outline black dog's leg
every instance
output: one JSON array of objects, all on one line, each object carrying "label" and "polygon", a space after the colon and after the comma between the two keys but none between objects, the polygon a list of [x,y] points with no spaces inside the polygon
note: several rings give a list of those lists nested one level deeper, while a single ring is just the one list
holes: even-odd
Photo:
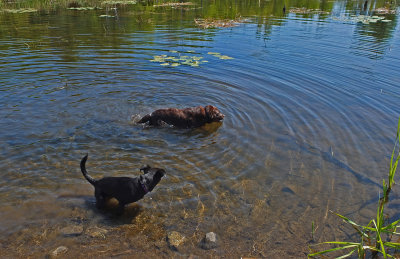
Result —
[{"label": "black dog's leg", "polygon": [[95,190],[96,206],[99,209],[103,208],[105,204],[105,198],[99,189],[96,188]]},{"label": "black dog's leg", "polygon": [[119,205],[117,211],[117,215],[120,216],[123,214],[125,206],[125,204],[121,202],[119,202]]}]

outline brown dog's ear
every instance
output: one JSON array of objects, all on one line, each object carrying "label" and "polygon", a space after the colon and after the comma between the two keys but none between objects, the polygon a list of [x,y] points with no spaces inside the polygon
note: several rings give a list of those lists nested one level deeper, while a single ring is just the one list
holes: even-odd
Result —
[{"label": "brown dog's ear", "polygon": [[205,106],[205,108],[206,116],[210,119],[214,118],[213,117],[214,112],[215,113],[214,111],[215,107],[211,105],[209,105]]}]

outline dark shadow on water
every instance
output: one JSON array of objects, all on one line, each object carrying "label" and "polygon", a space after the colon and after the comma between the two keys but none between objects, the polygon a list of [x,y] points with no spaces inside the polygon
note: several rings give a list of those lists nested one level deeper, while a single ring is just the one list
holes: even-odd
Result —
[{"label": "dark shadow on water", "polygon": [[182,129],[166,124],[162,126],[157,127],[146,125],[148,124],[135,124],[135,125],[144,127],[143,128],[143,130],[158,130],[169,131],[173,134],[179,135],[194,136],[206,137],[214,133],[222,126],[223,122],[211,122],[213,123],[208,123],[200,127],[196,128]]},{"label": "dark shadow on water", "polygon": [[102,222],[106,225],[113,226],[120,225],[131,224],[134,219],[141,213],[143,212],[143,207],[135,203],[130,204],[125,206],[124,211],[122,215],[118,215],[117,210],[118,212],[118,202],[114,199],[109,200],[104,208],[100,209],[97,208],[95,202],[91,199],[85,199],[87,208],[88,209],[92,210],[93,213],[98,215],[102,217]]},{"label": "dark shadow on water", "polygon": [[[58,198],[61,199],[68,199],[69,201],[68,207],[74,208],[75,207],[80,207],[81,210],[88,211],[91,215],[96,215],[104,225],[113,226],[120,225],[131,224],[134,219],[138,216],[144,211],[143,207],[136,203],[129,204],[125,206],[124,212],[122,215],[118,215],[118,201],[114,199],[110,199],[106,204],[105,208],[99,209],[96,206],[96,202],[94,196],[82,195],[75,195],[71,194],[69,195],[63,195]],[[74,222],[80,224],[84,217],[82,217],[79,222]]]}]

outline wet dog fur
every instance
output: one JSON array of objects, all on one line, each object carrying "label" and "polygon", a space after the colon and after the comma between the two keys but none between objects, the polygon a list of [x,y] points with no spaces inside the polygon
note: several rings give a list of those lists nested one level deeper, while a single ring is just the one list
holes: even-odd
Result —
[{"label": "wet dog fur", "polygon": [[200,106],[187,108],[183,109],[171,108],[160,109],[156,110],[150,114],[145,115],[138,123],[144,123],[148,122],[152,126],[160,126],[164,123],[180,128],[193,128],[202,126],[207,123],[222,121],[225,116],[219,111],[217,107],[210,105],[204,106],[206,107]]},{"label": "wet dog fur", "polygon": [[138,177],[130,178],[132,177],[106,177],[96,180],[89,176],[86,170],[85,166],[88,156],[87,154],[80,162],[80,166],[82,173],[86,180],[94,186],[95,190],[96,206],[100,209],[104,207],[106,201],[111,198],[115,198],[119,203],[117,214],[120,215],[123,213],[125,205],[131,203],[135,202],[143,198],[145,194],[152,191],[166,173],[164,169],[157,168],[153,168],[148,165],[140,169],[144,173]]}]

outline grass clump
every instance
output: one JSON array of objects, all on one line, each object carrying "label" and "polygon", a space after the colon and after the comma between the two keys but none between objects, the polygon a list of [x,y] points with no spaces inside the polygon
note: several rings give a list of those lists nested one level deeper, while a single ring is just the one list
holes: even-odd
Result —
[{"label": "grass clump", "polygon": [[357,252],[359,258],[365,258],[367,250],[369,251],[372,257],[375,258],[380,254],[385,258],[394,258],[394,256],[388,253],[390,252],[388,251],[400,249],[400,243],[392,241],[396,235],[399,239],[400,233],[396,231],[400,224],[400,218],[391,223],[385,224],[384,212],[385,206],[389,200],[389,194],[395,183],[394,178],[400,157],[400,119],[399,117],[395,144],[391,156],[389,173],[387,182],[383,181],[382,187],[383,195],[379,200],[377,209],[376,218],[369,221],[369,222],[366,226],[357,223],[346,217],[337,213],[334,213],[355,229],[359,238],[359,242],[355,242],[333,241],[320,243],[315,245],[316,246],[324,244],[332,245],[336,245],[336,247],[318,252],[313,252],[307,256],[309,257],[313,257],[336,251],[342,251],[347,253],[337,258],[346,258]]}]

